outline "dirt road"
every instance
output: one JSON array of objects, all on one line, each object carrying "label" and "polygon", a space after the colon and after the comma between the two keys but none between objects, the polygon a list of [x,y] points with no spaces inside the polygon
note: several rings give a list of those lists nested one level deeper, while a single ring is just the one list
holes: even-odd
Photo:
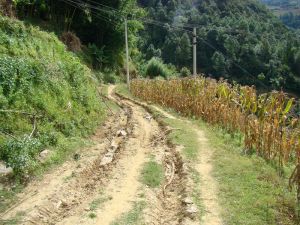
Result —
[{"label": "dirt road", "polygon": [[[120,106],[121,110],[116,114],[110,117],[104,125],[100,127],[92,138],[94,145],[78,151],[81,160],[71,159],[58,168],[45,175],[42,179],[31,183],[19,197],[19,202],[1,215],[3,220],[10,220],[21,214],[24,215],[19,224],[62,224],[66,225],[87,224],[105,225],[116,224],[159,224],[163,225],[190,224],[221,224],[218,205],[216,200],[204,200],[205,208],[210,212],[204,217],[204,221],[197,221],[195,214],[199,210],[191,200],[187,184],[188,176],[185,163],[181,156],[179,148],[168,141],[167,135],[172,129],[153,117],[147,108],[130,100],[114,94],[114,86],[109,86],[109,98]],[[216,198],[216,184],[210,174],[211,170],[209,160],[211,155],[206,151],[201,151],[206,155],[205,162],[201,163],[197,167],[204,180],[203,198]],[[151,160],[163,167],[163,180],[158,187],[151,187],[142,182],[141,178],[144,165]],[[133,212],[137,205],[141,205],[140,211]],[[211,188],[209,192],[205,195],[205,188]]]}]

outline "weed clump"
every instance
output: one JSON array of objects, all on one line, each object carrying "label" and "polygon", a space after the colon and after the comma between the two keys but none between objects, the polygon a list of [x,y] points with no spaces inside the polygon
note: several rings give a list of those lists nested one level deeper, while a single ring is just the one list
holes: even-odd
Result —
[{"label": "weed clump", "polygon": [[142,182],[148,186],[154,188],[159,186],[162,182],[164,178],[163,166],[153,161],[152,161],[145,163],[142,173]]},{"label": "weed clump", "polygon": [[148,63],[146,70],[146,76],[148,76],[152,79],[159,76],[165,78],[165,79],[170,75],[169,71],[166,66],[160,59],[156,58],[152,58]]}]

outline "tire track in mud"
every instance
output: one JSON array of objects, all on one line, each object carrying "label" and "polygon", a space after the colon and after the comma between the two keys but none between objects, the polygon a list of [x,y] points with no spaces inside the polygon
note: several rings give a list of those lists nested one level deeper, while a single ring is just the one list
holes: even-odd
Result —
[{"label": "tire track in mud", "polygon": [[[59,224],[84,224],[91,224],[108,225],[124,213],[128,212],[132,206],[132,202],[136,200],[141,186],[139,179],[140,172],[150,150],[148,147],[152,134],[152,124],[144,118],[144,111],[137,108],[132,103],[120,100],[120,99],[112,94],[113,86],[109,87],[109,98],[118,103],[124,105],[132,111],[131,117],[132,129],[131,135],[128,138],[124,144],[124,151],[123,155],[115,169],[114,175],[112,179],[108,180],[106,185],[103,189],[101,195],[110,196],[110,199],[102,203],[101,208],[94,212],[97,216],[92,220],[86,216],[82,217],[84,213],[78,214],[70,218],[64,220]],[[97,196],[93,197],[97,199]]]},{"label": "tire track in mud", "polygon": [[[146,188],[146,199],[148,206],[145,212],[145,224],[160,225],[173,225],[186,224],[184,225],[194,224],[195,212],[190,212],[189,210],[191,206],[195,206],[192,201],[187,202],[186,199],[190,199],[188,195],[191,193],[187,176],[188,172],[188,168],[184,163],[183,159],[180,153],[180,149],[171,142],[167,137],[172,130],[165,122],[159,118],[152,118],[155,123],[156,129],[152,129],[156,131],[151,142],[151,153],[155,156],[156,160],[164,166],[165,174],[165,181],[159,189],[154,189]],[[154,115],[152,109],[147,105],[118,94],[117,95],[118,97],[125,100],[133,103],[137,106],[142,108],[150,115]]]},{"label": "tire track in mud", "polygon": [[[132,135],[126,142],[124,147],[129,154],[126,158],[122,159],[120,165],[122,171],[117,172],[116,176],[110,181],[103,192],[107,196],[111,196],[111,199],[102,204],[101,208],[94,213],[98,216],[93,220],[86,217],[81,218],[78,216],[64,220],[59,224],[78,224],[87,225],[91,224],[102,225],[108,225],[115,221],[123,214],[129,212],[133,205],[133,203],[139,199],[138,195],[141,193],[145,194],[146,208],[143,213],[143,224],[168,225],[172,225],[181,224],[186,214],[184,213],[185,207],[182,200],[185,192],[185,178],[182,159],[179,153],[176,149],[166,138],[168,132],[170,132],[165,125],[155,120],[148,109],[131,100],[117,94],[112,94],[114,87],[110,85],[109,92],[110,98],[117,102],[121,103],[127,107],[131,108],[133,128]],[[165,169],[165,178],[166,182],[159,188],[154,190],[150,188],[145,187],[139,182],[139,178],[143,165],[151,155],[156,157]]]},{"label": "tire track in mud", "polygon": [[217,196],[218,190],[218,185],[216,179],[212,175],[213,170],[213,166],[212,161],[214,149],[209,146],[208,140],[203,130],[202,130],[190,121],[186,119],[182,119],[175,117],[162,109],[156,106],[152,106],[153,108],[167,118],[182,121],[190,124],[192,129],[194,130],[197,135],[198,140],[199,144],[199,158],[196,163],[192,163],[194,168],[199,174],[201,178],[200,190],[204,208],[205,213],[202,217],[201,224],[206,225],[222,225],[223,223],[221,216],[221,210],[219,205]]},{"label": "tire track in mud", "polygon": [[[34,197],[21,199],[19,204],[3,215],[3,219],[11,219],[20,211],[25,212],[25,217],[21,224],[39,225],[48,224],[61,224],[68,225],[85,224],[108,225],[120,216],[130,210],[141,188],[145,188],[147,206],[143,214],[145,224],[168,225],[186,224],[187,218],[192,217],[187,211],[187,204],[184,200],[187,196],[187,172],[180,153],[174,145],[167,138],[167,134],[172,131],[161,121],[153,118],[151,110],[147,107],[122,96],[113,94],[114,86],[109,86],[109,98],[121,107],[121,111],[109,119],[94,137],[95,146],[82,150],[82,154],[88,155],[77,162],[67,162],[55,171],[44,176],[41,182],[37,182],[26,189],[26,194]],[[160,188],[152,189],[143,187],[139,181],[139,176],[144,163],[149,155],[154,155],[164,167],[165,175],[165,181]],[[88,207],[92,201],[99,196],[99,189],[107,195],[111,195],[111,199],[103,203],[102,207],[98,210],[96,219],[92,220],[86,216]],[[68,173],[70,179],[64,179]]]}]

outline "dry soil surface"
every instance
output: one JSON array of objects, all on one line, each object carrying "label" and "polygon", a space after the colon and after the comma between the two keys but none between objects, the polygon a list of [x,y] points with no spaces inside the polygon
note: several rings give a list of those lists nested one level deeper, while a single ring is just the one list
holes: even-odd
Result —
[{"label": "dry soil surface", "polygon": [[[109,86],[108,97],[120,106],[120,111],[109,118],[97,131],[92,138],[93,144],[85,148],[78,150],[79,160],[70,159],[57,168],[50,171],[41,178],[32,182],[26,187],[23,193],[18,196],[18,203],[0,215],[2,220],[11,220],[21,211],[24,215],[20,224],[34,224],[38,225],[49,224],[74,225],[83,224],[110,225],[132,209],[135,203],[141,201],[145,202],[145,207],[142,212],[141,219],[137,224],[171,225],[182,224],[202,224],[213,225],[222,224],[220,217],[220,211],[217,200],[217,184],[211,174],[212,168],[210,161],[213,153],[208,144],[203,131],[193,126],[199,137],[199,163],[194,166],[202,177],[201,192],[205,210],[205,214],[202,221],[197,221],[194,214],[198,211],[189,197],[188,176],[185,163],[181,156],[180,149],[168,141],[167,135],[173,130],[154,118],[147,106],[115,94],[113,86]],[[141,182],[141,172],[145,163],[151,159],[162,165],[164,169],[164,180],[158,188],[150,188]],[[158,108],[162,114],[175,120],[175,117]]]}]

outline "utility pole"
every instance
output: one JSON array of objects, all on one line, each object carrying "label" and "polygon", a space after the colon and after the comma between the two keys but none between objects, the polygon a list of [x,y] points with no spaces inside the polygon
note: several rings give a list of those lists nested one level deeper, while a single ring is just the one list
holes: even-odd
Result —
[{"label": "utility pole", "polygon": [[193,75],[196,76],[197,74],[197,31],[195,26],[193,29]]},{"label": "utility pole", "polygon": [[129,66],[129,57],[128,42],[128,31],[127,18],[125,18],[125,37],[126,53],[126,72],[127,84],[129,90],[130,88],[130,81]]}]

